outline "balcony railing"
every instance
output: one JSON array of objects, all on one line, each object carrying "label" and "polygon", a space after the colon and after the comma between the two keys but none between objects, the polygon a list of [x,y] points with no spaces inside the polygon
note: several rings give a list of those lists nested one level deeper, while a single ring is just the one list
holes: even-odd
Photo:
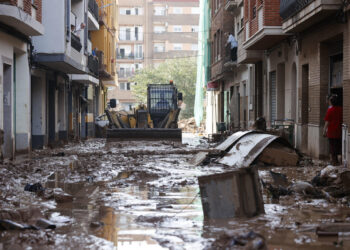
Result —
[{"label": "balcony railing", "polygon": [[71,33],[71,46],[76,50],[79,52],[81,51],[82,47],[81,40],[80,42],[80,37],[79,37],[72,32]]},{"label": "balcony railing", "polygon": [[97,3],[96,0],[89,0],[88,4],[88,8],[91,13],[92,13],[96,20],[99,20],[99,8]]},{"label": "balcony railing", "polygon": [[136,73],[130,70],[124,71],[126,70],[121,70],[119,71],[118,72],[118,77],[121,78],[130,78],[134,76],[135,74]]},{"label": "balcony railing", "polygon": [[233,10],[238,6],[239,2],[238,0],[226,0],[225,9],[226,10],[232,11]]},{"label": "balcony railing", "polygon": [[292,16],[294,15],[303,9],[309,4],[315,0],[281,0],[280,3],[280,15],[283,19],[287,19]]},{"label": "balcony railing", "polygon": [[96,76],[100,75],[99,74],[99,62],[98,58],[92,55],[89,55],[88,58],[88,67],[91,73],[92,73]]},{"label": "balcony railing", "polygon": [[109,78],[111,77],[110,73],[109,73],[107,68],[107,64],[105,64],[104,60],[104,58],[105,60],[103,51],[96,51],[96,54],[98,59],[99,65],[98,69],[99,73],[99,76],[102,78]]},{"label": "balcony railing", "polygon": [[136,55],[132,53],[126,54],[128,55],[123,54],[119,54],[118,52],[117,57],[117,59],[143,59],[143,54],[139,55],[141,54],[136,54]]}]

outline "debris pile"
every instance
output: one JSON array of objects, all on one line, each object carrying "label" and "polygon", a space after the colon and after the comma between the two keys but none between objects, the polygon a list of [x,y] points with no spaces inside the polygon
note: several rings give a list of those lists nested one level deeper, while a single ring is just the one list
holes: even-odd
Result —
[{"label": "debris pile", "polygon": [[197,127],[196,124],[195,119],[193,116],[192,118],[184,119],[178,121],[178,128],[182,129],[183,132],[194,133],[198,133],[203,134],[205,131],[204,123],[203,125],[202,123],[200,127]]}]

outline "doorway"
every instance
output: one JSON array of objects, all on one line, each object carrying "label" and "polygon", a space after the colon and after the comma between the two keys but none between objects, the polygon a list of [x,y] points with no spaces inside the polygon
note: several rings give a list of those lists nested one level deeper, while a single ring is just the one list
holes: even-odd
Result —
[{"label": "doorway", "polygon": [[307,152],[308,146],[308,133],[309,113],[309,65],[307,64],[302,66],[302,70],[301,97],[301,123],[302,127],[301,136],[301,151],[305,153]]}]

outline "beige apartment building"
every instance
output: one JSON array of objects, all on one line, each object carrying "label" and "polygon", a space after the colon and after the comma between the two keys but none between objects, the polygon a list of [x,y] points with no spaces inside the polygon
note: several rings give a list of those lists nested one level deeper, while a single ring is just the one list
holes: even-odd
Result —
[{"label": "beige apartment building", "polygon": [[199,0],[119,0],[119,40],[117,43],[117,66],[119,85],[113,92],[110,98],[116,98],[118,103],[118,109],[123,110],[130,110],[135,106],[137,102],[133,96],[131,91],[134,84],[131,79],[138,70],[147,67],[154,67],[168,59],[196,57],[198,48]]}]

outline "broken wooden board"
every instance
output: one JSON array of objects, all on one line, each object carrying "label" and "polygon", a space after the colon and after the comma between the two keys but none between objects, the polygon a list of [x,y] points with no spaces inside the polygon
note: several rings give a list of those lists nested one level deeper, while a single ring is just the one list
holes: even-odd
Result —
[{"label": "broken wooden board", "polygon": [[272,142],[269,146],[265,148],[258,158],[258,160],[268,165],[279,166],[296,166],[299,160],[299,157],[295,150],[285,146],[277,142]]},{"label": "broken wooden board", "polygon": [[232,167],[241,168],[250,166],[253,162],[262,152],[268,145],[278,138],[278,136],[268,134],[258,133],[253,133],[245,136],[239,140],[229,152],[229,153],[218,161],[220,163]]},{"label": "broken wooden board", "polygon": [[[225,141],[216,147],[215,146],[215,150],[222,151],[226,151],[238,141],[239,139],[248,134],[253,132],[255,131],[241,131],[237,132],[228,137]],[[207,157],[208,157],[209,153],[199,152],[201,153],[197,153],[190,161],[190,164],[197,166],[198,166],[204,162]]]}]

